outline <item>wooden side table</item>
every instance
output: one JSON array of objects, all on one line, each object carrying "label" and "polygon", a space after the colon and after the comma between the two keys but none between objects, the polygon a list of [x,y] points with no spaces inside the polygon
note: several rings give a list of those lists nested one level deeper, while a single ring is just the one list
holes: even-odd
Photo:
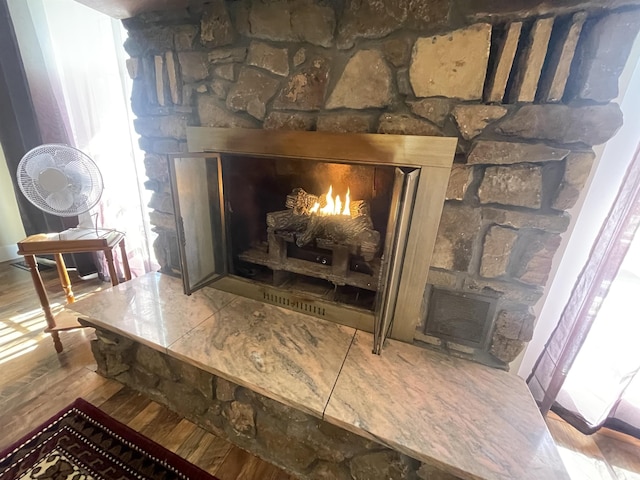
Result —
[{"label": "wooden side table", "polygon": [[25,260],[29,267],[33,282],[46,318],[47,327],[44,331],[50,333],[53,339],[55,348],[58,353],[64,351],[58,332],[82,327],[74,317],[71,321],[57,322],[51,311],[47,294],[35,259],[36,255],[42,255],[49,254],[54,256],[61,285],[65,293],[67,303],[73,303],[75,299],[62,254],[69,253],[97,252],[102,250],[107,261],[112,285],[115,286],[119,284],[113,257],[113,250],[116,246],[120,248],[125,279],[130,281],[131,275],[125,248],[125,237],[123,233],[114,231],[103,232],[92,229],[78,228],[72,228],[56,234],[40,234],[30,236],[18,243],[18,253],[24,256]]}]

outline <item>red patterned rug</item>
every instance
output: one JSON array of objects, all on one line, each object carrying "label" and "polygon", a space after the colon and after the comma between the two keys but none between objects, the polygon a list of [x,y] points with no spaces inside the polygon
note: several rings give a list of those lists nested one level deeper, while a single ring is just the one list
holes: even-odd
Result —
[{"label": "red patterned rug", "polygon": [[109,416],[81,398],[76,401],[32,432],[0,453],[0,480],[23,479],[53,480],[62,479],[104,480],[121,479],[160,479],[164,480],[179,479],[217,480],[216,478]]}]

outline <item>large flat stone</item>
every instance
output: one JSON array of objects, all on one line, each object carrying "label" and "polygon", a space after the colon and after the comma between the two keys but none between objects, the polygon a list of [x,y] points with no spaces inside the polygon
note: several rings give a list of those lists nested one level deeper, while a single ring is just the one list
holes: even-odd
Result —
[{"label": "large flat stone", "polygon": [[553,257],[561,242],[560,235],[543,232],[534,232],[526,240],[526,245],[519,259],[514,272],[514,276],[524,283],[543,286],[547,283],[552,266]]},{"label": "large flat stone", "polygon": [[358,38],[382,38],[405,25],[418,30],[445,24],[448,18],[449,10],[449,0],[398,0],[383,2],[375,0],[347,0],[345,8],[338,29],[339,35],[338,44],[339,48],[351,48]]},{"label": "large flat stone", "polygon": [[391,103],[391,71],[379,50],[360,50],[348,62],[326,105],[326,109],[346,108],[359,109],[385,107]]},{"label": "large flat stone", "polygon": [[266,117],[263,124],[263,128],[269,130],[314,130],[316,123],[316,119],[315,115],[299,112],[301,113],[296,113],[272,111]]},{"label": "large flat stone", "polygon": [[470,140],[478,135],[491,123],[503,117],[507,112],[507,108],[497,105],[457,105],[453,111],[453,116],[464,139]]},{"label": "large flat stone", "polygon": [[266,104],[275,94],[279,86],[279,81],[262,72],[251,68],[243,67],[240,71],[237,83],[233,85],[227,96],[226,103],[227,107],[234,111],[245,111],[255,118],[261,120],[265,117],[266,111]]},{"label": "large flat stone", "polygon": [[508,273],[509,262],[512,249],[518,237],[516,230],[496,226],[492,226],[487,233],[484,240],[480,269],[480,274],[484,277],[493,278],[505,275]]},{"label": "large flat stone", "polygon": [[208,47],[217,47],[232,44],[235,38],[235,32],[225,4],[225,0],[214,0],[204,6],[203,15],[201,21],[200,37],[202,44]]},{"label": "large flat stone", "polygon": [[542,167],[524,164],[521,165],[488,167],[478,191],[480,202],[484,204],[495,203],[505,205],[521,206],[531,208],[540,208],[542,191]]},{"label": "large flat stone", "polygon": [[178,60],[180,65],[182,76],[182,80],[186,83],[194,82],[206,79],[209,74],[207,58],[207,54],[203,52],[178,52]]},{"label": "large flat stone", "polygon": [[249,118],[229,112],[215,97],[207,95],[199,95],[197,101],[197,108],[201,126],[219,127],[258,128],[258,123]]},{"label": "large flat stone", "polygon": [[324,101],[327,86],[329,78],[329,63],[325,58],[317,57],[307,65],[298,70],[288,79],[273,103],[273,109],[283,109],[304,110],[308,111],[321,109]]},{"label": "large flat stone", "polygon": [[570,217],[568,214],[554,215],[549,215],[513,210],[486,207],[482,209],[482,216],[483,220],[500,225],[518,229],[527,228],[532,228],[557,233],[561,233],[567,230],[570,222]]},{"label": "large flat stone", "polygon": [[464,165],[454,164],[452,167],[445,198],[448,200],[463,200],[469,186],[473,179],[473,167],[469,167]]},{"label": "large flat stone", "polygon": [[481,99],[488,63],[491,33],[491,24],[481,23],[443,35],[418,38],[413,48],[410,70],[410,81],[416,96],[421,97],[443,96],[471,100]]},{"label": "large flat stone", "polygon": [[284,48],[276,48],[261,42],[252,42],[248,48],[247,64],[256,66],[269,71],[277,75],[286,76],[289,74],[289,70],[288,49]]},{"label": "large flat stone", "polygon": [[450,113],[453,103],[450,99],[444,98],[426,98],[414,101],[408,101],[407,103],[414,114],[424,118],[441,127],[443,126]]},{"label": "large flat stone", "polygon": [[579,67],[574,80],[572,80],[574,90],[579,98],[601,102],[612,100],[618,96],[618,79],[625,66],[635,39],[640,28],[640,10],[634,10],[611,13],[599,19],[587,30],[585,27],[585,39],[581,42],[582,46],[579,50],[580,60]]},{"label": "large flat stone", "polygon": [[489,84],[487,92],[487,101],[497,103],[502,102],[506,89],[507,82],[513,65],[522,28],[522,22],[514,22],[509,24],[503,36],[499,41],[496,55],[497,61],[495,69],[492,73],[492,77],[489,80]]},{"label": "large flat stone", "polygon": [[518,136],[524,138],[549,140],[567,144],[576,143],[583,143],[587,145],[599,145],[610,139],[622,125],[623,120],[621,111],[618,105],[614,103],[603,105],[593,105],[577,107],[553,104],[541,105],[525,105],[514,114],[503,120],[497,128],[498,132],[510,136]]},{"label": "large flat stone", "polygon": [[570,152],[570,150],[552,147],[542,144],[531,144],[483,140],[475,142],[467,158],[467,164],[501,164],[534,163],[563,160]]},{"label": "large flat stone", "polygon": [[566,158],[565,170],[560,187],[552,203],[552,207],[559,210],[567,210],[573,207],[578,199],[589,177],[593,163],[596,155],[592,152],[573,152]]},{"label": "large flat stone", "polygon": [[335,29],[335,13],[332,7],[326,4],[312,0],[275,0],[270,2],[255,1],[251,3],[249,14],[249,35],[258,38],[276,41],[299,41],[327,47],[331,46],[333,39],[333,33]]},{"label": "large flat stone", "polygon": [[337,113],[335,114],[323,115],[318,117],[317,126],[317,131],[326,131],[344,133],[366,133],[371,131],[371,126],[374,121],[373,115],[358,113]]},{"label": "large flat stone", "polygon": [[471,257],[474,241],[480,229],[481,223],[480,210],[468,206],[445,203],[439,227],[432,258],[431,267],[459,271],[467,271]]},{"label": "large flat stone", "polygon": [[418,119],[408,114],[402,114],[386,113],[380,116],[377,132],[380,133],[392,134],[413,135],[442,136],[441,130],[434,125],[424,120]]}]

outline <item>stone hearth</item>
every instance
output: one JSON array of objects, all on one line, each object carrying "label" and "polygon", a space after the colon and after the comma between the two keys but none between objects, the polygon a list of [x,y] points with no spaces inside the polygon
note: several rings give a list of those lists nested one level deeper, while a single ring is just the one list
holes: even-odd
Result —
[{"label": "stone hearth", "polygon": [[562,2],[562,7],[532,0],[519,2],[499,11],[489,2],[347,0],[337,4],[320,0],[232,1],[215,0],[179,10],[149,13],[123,21],[130,35],[125,46],[131,57],[127,63],[133,80],[132,104],[141,146],[146,152],[147,187],[153,191],[151,219],[158,234],[155,252],[166,273],[178,267],[173,213],[165,154],[186,150],[186,126],[201,126],[390,133],[458,137],[459,144],[429,275],[429,284],[452,294],[485,296],[495,303],[486,357],[479,357],[475,348],[459,348],[447,338],[427,334],[430,288],[425,293],[425,313],[416,330],[415,342],[505,368],[515,359],[532,336],[535,319],[532,308],[538,302],[548,281],[553,259],[570,219],[566,212],[574,206],[587,180],[595,156],[591,146],[606,142],[621,125],[622,115],[615,102],[618,79],[640,25],[638,1]]},{"label": "stone hearth", "polygon": [[180,280],[159,274],[149,274],[96,294],[72,305],[83,323],[96,328],[97,339],[91,342],[99,373],[134,388],[212,432],[305,479],[398,480],[403,479],[442,480],[469,479],[568,479],[552,438],[524,382],[518,376],[390,339],[382,356],[371,355],[372,334],[206,287],[190,296],[182,295]]}]

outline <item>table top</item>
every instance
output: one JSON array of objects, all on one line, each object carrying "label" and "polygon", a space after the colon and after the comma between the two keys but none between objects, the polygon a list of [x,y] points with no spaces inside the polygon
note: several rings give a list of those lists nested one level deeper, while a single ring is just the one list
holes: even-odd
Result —
[{"label": "table top", "polygon": [[17,243],[18,247],[18,253],[22,255],[50,254],[63,253],[74,253],[96,251],[116,247],[125,236],[124,233],[113,230],[82,228],[72,228],[58,233],[38,234],[29,236]]}]

